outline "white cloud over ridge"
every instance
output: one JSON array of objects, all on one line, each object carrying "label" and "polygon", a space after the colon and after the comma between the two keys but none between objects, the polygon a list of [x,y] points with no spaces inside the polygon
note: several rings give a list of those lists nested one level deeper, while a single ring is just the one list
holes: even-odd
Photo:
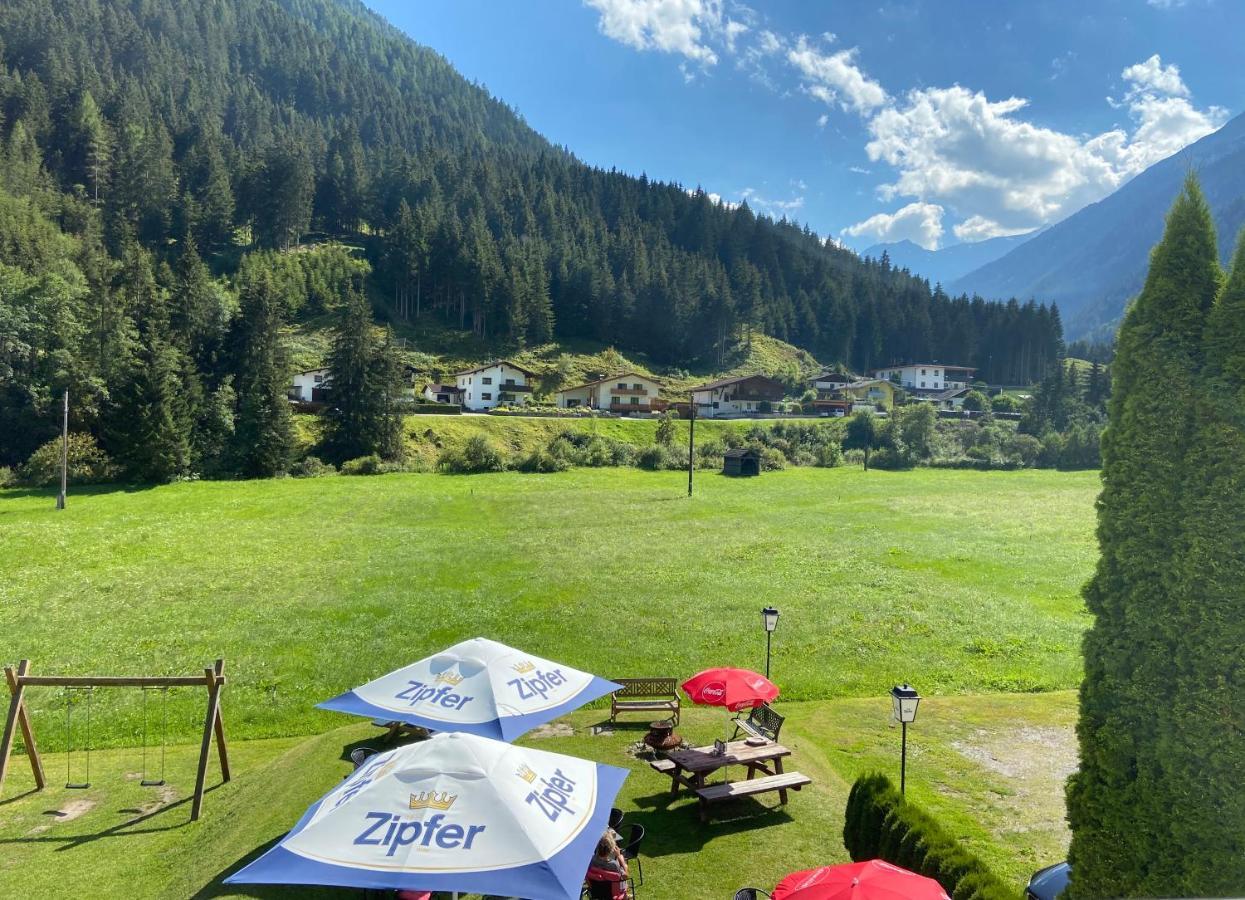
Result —
[{"label": "white cloud over ridge", "polygon": [[584,0],[585,4],[601,13],[597,27],[606,36],[639,50],[653,50],[678,54],[704,66],[714,66],[719,60],[715,42],[723,52],[734,52],[738,38],[749,30],[746,24],[727,15],[722,0]]},{"label": "white cloud over ridge", "polygon": [[[1025,118],[1029,100],[1022,97],[989,98],[985,92],[958,85],[922,87],[894,97],[863,67],[856,47],[842,47],[835,35],[784,35],[765,27],[764,17],[737,0],[583,0],[600,13],[599,28],[607,36],[641,50],[655,50],[684,56],[679,68],[689,82],[727,56],[754,81],[788,98],[793,75],[801,93],[830,108],[814,120],[824,130],[836,109],[860,116],[868,136],[864,149],[870,161],[890,166],[894,176],[876,188],[880,199],[900,207],[892,212],[881,212],[842,230],[845,237],[870,236],[883,240],[909,239],[929,249],[938,246],[948,229],[961,242],[1019,233],[1056,222],[1113,192],[1143,170],[1223,126],[1229,114],[1222,107],[1197,107],[1177,65],[1163,62],[1158,53],[1121,70],[1122,96],[1106,101],[1127,114],[1128,120],[1096,135],[1078,135],[1039,125]],[[804,200],[770,201],[744,191],[741,196],[770,215],[787,215],[801,208]],[[1150,0],[1152,6],[1182,6],[1183,0]],[[1067,65],[1052,62],[1052,79],[1062,75]]]},{"label": "white cloud over ridge", "polygon": [[855,48],[828,53],[821,50],[803,34],[787,52],[787,61],[801,73],[803,89],[812,96],[828,105],[838,104],[845,110],[849,109],[862,113],[868,113],[887,102],[889,96],[879,83],[866,75],[856,62],[857,52]]},{"label": "white cloud over ridge", "polygon": [[879,213],[842,230],[843,235],[850,237],[870,237],[879,242],[890,242],[908,240],[926,249],[936,249],[944,231],[942,221],[944,210],[942,206],[930,203],[916,202],[907,205],[892,214]]}]

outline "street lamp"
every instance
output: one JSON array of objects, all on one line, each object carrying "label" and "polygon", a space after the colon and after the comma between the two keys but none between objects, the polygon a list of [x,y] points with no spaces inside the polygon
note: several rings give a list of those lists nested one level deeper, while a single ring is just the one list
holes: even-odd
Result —
[{"label": "street lamp", "polygon": [[918,706],[921,699],[916,690],[906,683],[894,686],[891,692],[894,719],[900,722],[902,727],[901,760],[901,795],[905,793],[906,781],[906,732],[908,724],[915,720]]},{"label": "street lamp", "polygon": [[772,634],[776,628],[780,614],[778,610],[771,606],[767,606],[762,611],[763,623],[767,638],[766,671],[766,677],[769,678],[770,674],[771,642]]}]

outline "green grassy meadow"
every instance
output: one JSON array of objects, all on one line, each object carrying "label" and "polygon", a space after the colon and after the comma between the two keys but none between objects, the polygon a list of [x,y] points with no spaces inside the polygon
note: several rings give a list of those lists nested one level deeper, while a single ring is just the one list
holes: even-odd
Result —
[{"label": "green grassy meadow", "polygon": [[[1078,593],[1094,562],[1095,473],[918,471],[895,473],[839,469],[791,469],[741,481],[698,471],[695,498],[686,498],[686,475],[625,469],[578,470],[556,475],[395,475],[78,490],[59,514],[48,491],[0,491],[0,662],[31,658],[36,673],[187,674],[224,655],[230,677],[223,708],[235,758],[235,781],[209,791],[202,821],[189,824],[187,795],[203,711],[203,691],[177,690],[170,700],[170,787],[139,788],[141,692],[99,692],[94,699],[92,790],[65,791],[64,693],[32,688],[29,699],[52,786],[33,794],[25,759],[16,759],[0,802],[0,896],[58,897],[67,884],[132,897],[230,896],[219,880],[285,832],[306,806],[346,773],[348,749],[377,739],[376,728],[312,708],[316,702],[466,637],[485,635],[607,676],[688,674],[709,665],[765,665],[759,610],[770,603],[782,610],[773,663],[792,761],[816,783],[776,810],[772,798],[733,804],[708,826],[698,824],[692,802],[668,800],[665,781],[624,753],[643,725],[598,735],[601,709],[580,710],[540,746],[634,768],[619,803],[648,829],[643,897],[727,897],[743,883],[769,888],[787,870],[846,859],[841,843],[843,804],[852,779],[865,769],[897,770],[898,732],[888,726],[890,684],[910,679],[927,698],[910,736],[909,792],[1018,887],[1036,866],[1063,858],[1062,783],[1071,762],[1080,636],[1088,620]],[[694,742],[709,742],[726,728],[720,710],[689,710],[681,731]],[[299,889],[247,892],[244,897],[333,896]],[[74,744],[83,741],[81,697],[74,694]]]}]

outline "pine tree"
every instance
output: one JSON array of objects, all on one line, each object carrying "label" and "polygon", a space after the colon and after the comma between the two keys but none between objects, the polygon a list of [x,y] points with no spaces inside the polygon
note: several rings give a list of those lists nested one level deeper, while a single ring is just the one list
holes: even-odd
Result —
[{"label": "pine tree", "polygon": [[401,372],[390,338],[380,343],[374,334],[370,305],[361,293],[351,290],[343,303],[334,333],[334,342],[329,361],[329,407],[325,412],[324,454],[337,463],[374,453],[393,460],[401,455],[401,442],[399,404],[401,385]]},{"label": "pine tree", "polygon": [[289,367],[280,334],[283,317],[283,306],[271,274],[263,271],[247,281],[242,287],[238,362],[235,378],[238,406],[234,438],[234,466],[240,474],[250,477],[269,477],[286,471],[294,452],[294,436],[289,402],[287,396],[290,376]]},{"label": "pine tree", "polygon": [[120,384],[113,390],[111,428],[108,438],[109,450],[122,466],[127,477],[135,481],[164,482],[189,471],[191,461],[189,412],[181,376],[185,367],[182,355],[169,341],[167,302],[155,280],[149,253],[132,244],[126,251],[122,272],[135,335],[120,369]]},{"label": "pine tree", "polygon": [[1203,364],[1203,334],[1220,279],[1211,214],[1192,175],[1168,215],[1165,235],[1153,252],[1145,285],[1121,326],[1107,430],[1102,445],[1104,487],[1099,502],[1100,561],[1084,596],[1096,620],[1084,638],[1085,676],[1080,695],[1080,769],[1068,782],[1068,818],[1072,830],[1070,899],[1121,896],[1186,896],[1200,891],[1189,886],[1189,873],[1222,850],[1211,839],[1198,848],[1171,845],[1173,811],[1194,802],[1216,802],[1193,772],[1173,768],[1173,754],[1188,723],[1178,716],[1180,683],[1173,670],[1205,637],[1179,613],[1185,601],[1173,591],[1173,573],[1184,566],[1177,553],[1186,521],[1181,506],[1188,483],[1185,460],[1195,445],[1192,405]]},{"label": "pine tree", "polygon": [[292,141],[285,141],[270,148],[265,156],[252,187],[256,231],[261,243],[266,247],[286,249],[296,244],[309,229],[314,195],[314,173],[305,145]]},{"label": "pine tree", "polygon": [[1162,856],[1174,873],[1167,894],[1187,896],[1234,896],[1245,886],[1245,793],[1240,790],[1241,771],[1245,770],[1245,675],[1240,664],[1245,638],[1245,539],[1241,531],[1245,486],[1245,232],[1236,249],[1231,274],[1208,318],[1205,367],[1196,396],[1197,424],[1188,459],[1182,510],[1187,532],[1172,553],[1176,579],[1171,627],[1182,636],[1170,662],[1172,689],[1169,714],[1174,729],[1164,746],[1166,772],[1184,788],[1169,791],[1168,834]]},{"label": "pine tree", "polygon": [[81,177],[93,201],[98,202],[108,179],[111,159],[111,140],[108,127],[91,92],[84,91],[74,112],[72,125],[74,146],[72,150],[76,160],[76,175]]}]

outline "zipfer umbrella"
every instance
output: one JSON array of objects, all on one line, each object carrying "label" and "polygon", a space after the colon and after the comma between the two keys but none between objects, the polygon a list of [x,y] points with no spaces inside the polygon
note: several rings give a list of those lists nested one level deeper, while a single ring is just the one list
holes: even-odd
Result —
[{"label": "zipfer umbrella", "polygon": [[577,900],[597,842],[607,827],[611,806],[626,776],[626,770],[558,754],[523,748],[468,734],[446,733],[375,756],[311,807],[279,844],[225,881],[231,883],[326,885],[385,890],[421,890],[517,896],[533,900]]},{"label": "zipfer umbrella", "polygon": [[684,682],[681,687],[696,704],[723,706],[733,712],[765,704],[778,696],[780,689],[764,676],[750,670],[734,668],[716,668],[703,671]]},{"label": "zipfer umbrella", "polygon": [[950,900],[938,882],[875,858],[870,861],[805,870],[788,875],[776,886],[771,900]]},{"label": "zipfer umbrella", "polygon": [[475,638],[458,644],[324,702],[318,707],[374,718],[400,721],[438,731],[456,731],[510,741],[591,701],[619,689],[620,685],[484,638]]}]

